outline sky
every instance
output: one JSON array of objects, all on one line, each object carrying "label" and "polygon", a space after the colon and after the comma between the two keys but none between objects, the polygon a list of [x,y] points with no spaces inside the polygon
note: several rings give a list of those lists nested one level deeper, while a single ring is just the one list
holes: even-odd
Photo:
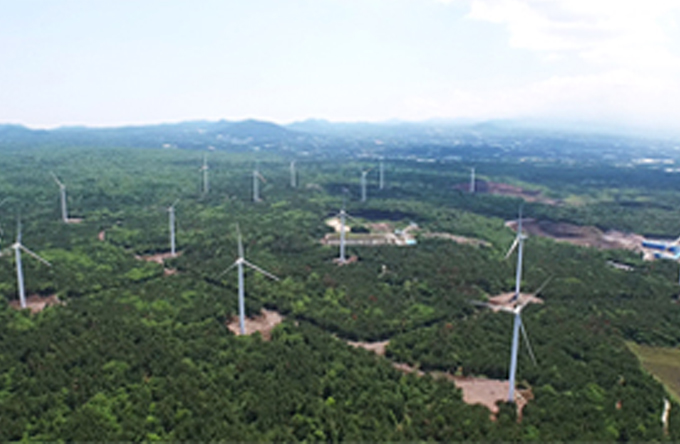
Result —
[{"label": "sky", "polygon": [[47,128],[69,125],[114,126],[197,120],[241,120],[249,118],[285,123],[312,118],[336,121],[367,121],[449,119],[532,119],[627,126],[652,129],[680,130],[680,0],[153,0],[0,0],[0,122]]}]

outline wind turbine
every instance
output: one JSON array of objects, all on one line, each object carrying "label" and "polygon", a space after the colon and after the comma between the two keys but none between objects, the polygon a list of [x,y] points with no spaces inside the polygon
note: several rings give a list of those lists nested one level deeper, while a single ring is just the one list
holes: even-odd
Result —
[{"label": "wind turbine", "polygon": [[16,265],[18,288],[20,303],[22,309],[26,308],[26,301],[25,292],[23,271],[21,257],[21,250],[24,251],[46,265],[51,266],[50,263],[27,248],[21,243],[21,225],[18,221],[17,228],[17,235],[16,242],[11,247],[15,252]]},{"label": "wind turbine", "polygon": [[169,214],[169,228],[170,236],[171,254],[174,258],[176,255],[175,228],[175,207],[179,200],[180,199],[176,199],[174,203],[167,209]]},{"label": "wind turbine", "polygon": [[52,171],[51,173],[52,177],[59,187],[60,189],[61,208],[62,218],[64,223],[68,223],[67,203],[66,200],[66,187],[57,177]]},{"label": "wind turbine", "polygon": [[367,175],[372,169],[373,168],[366,170],[361,171],[361,200],[362,202],[366,202],[367,198],[367,194],[366,185],[367,187],[366,180]]},{"label": "wind turbine", "polygon": [[[475,305],[481,305],[489,308],[515,314],[514,319],[512,345],[509,375],[509,385],[508,402],[514,402],[515,381],[517,364],[517,357],[519,346],[519,332],[521,328],[529,352],[534,364],[536,361],[521,319],[521,312],[532,299],[528,299],[523,303],[519,303],[512,308],[505,305],[495,305],[487,303],[474,301]],[[514,303],[519,300],[521,283],[523,251],[523,245],[526,238],[522,231],[522,206],[520,206],[519,213],[517,235],[506,255],[506,260],[514,250],[518,246],[518,257],[516,273],[515,292],[509,302]],[[543,289],[550,279],[548,279],[540,288],[537,293]]]},{"label": "wind turbine", "polygon": [[383,159],[380,159],[379,168],[379,189],[382,190],[384,189],[384,164]]},{"label": "wind turbine", "polygon": [[209,169],[207,161],[207,154],[204,154],[203,160],[203,164],[200,170],[203,174],[203,190],[202,190],[204,194],[208,194],[209,190],[208,171]]},{"label": "wind turbine", "polygon": [[469,191],[471,193],[475,193],[476,182],[475,181],[475,167],[471,167],[471,173]]},{"label": "wind turbine", "polygon": [[339,252],[338,263],[342,264],[346,262],[345,249],[345,236],[346,218],[348,217],[353,219],[354,218],[345,211],[345,204],[343,199],[343,205],[341,210],[336,216],[340,217],[341,224],[340,231],[340,247]]},{"label": "wind turbine", "polygon": [[253,202],[260,202],[261,200],[259,193],[259,184],[258,180],[260,180],[264,183],[266,183],[266,179],[260,174],[259,169],[259,163],[256,162],[255,168],[253,171]]},{"label": "wind turbine", "polygon": [[511,255],[516,247],[518,250],[518,254],[516,272],[515,294],[510,301],[513,302],[519,298],[522,273],[523,249],[524,241],[527,237],[522,230],[522,206],[520,206],[519,211],[517,234],[505,257],[506,260]]},{"label": "wind turbine", "polygon": [[239,255],[235,262],[222,272],[220,276],[235,267],[237,267],[238,273],[238,283],[239,287],[238,292],[239,318],[239,326],[241,335],[245,334],[245,307],[244,270],[243,266],[245,265],[262,274],[278,282],[280,278],[249,262],[245,259],[241,235],[238,223],[236,229],[238,237],[238,253]]},{"label": "wind turbine", "polygon": [[291,187],[294,188],[297,186],[297,180],[295,166],[296,162],[297,161],[293,160],[290,163],[290,173]]},{"label": "wind turbine", "polygon": [[509,373],[509,383],[508,402],[514,402],[515,382],[516,377],[517,361],[519,346],[519,331],[521,330],[527,346],[527,349],[534,364],[536,364],[536,360],[525,329],[521,319],[521,311],[530,303],[530,298],[522,304],[519,304],[513,308],[503,305],[495,305],[477,301],[472,301],[476,305],[480,305],[494,310],[498,310],[514,314],[514,319],[512,341],[511,355]]}]

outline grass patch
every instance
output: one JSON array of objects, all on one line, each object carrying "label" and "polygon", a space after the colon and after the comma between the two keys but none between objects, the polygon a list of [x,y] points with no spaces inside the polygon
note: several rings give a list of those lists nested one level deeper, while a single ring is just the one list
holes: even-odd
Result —
[{"label": "grass patch", "polygon": [[680,402],[680,348],[654,347],[641,345],[631,342],[626,342],[628,347],[638,358],[641,362],[643,368],[661,382],[676,401]]}]

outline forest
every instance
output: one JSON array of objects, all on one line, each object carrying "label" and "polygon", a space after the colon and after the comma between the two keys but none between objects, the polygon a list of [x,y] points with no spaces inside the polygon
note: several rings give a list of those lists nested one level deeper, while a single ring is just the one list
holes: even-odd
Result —
[{"label": "forest", "polygon": [[[530,304],[521,315],[536,357],[535,365],[521,344],[517,385],[532,395],[520,414],[512,403],[499,401],[495,415],[483,406],[466,404],[461,390],[442,375],[507,380],[513,317],[470,304],[515,289],[515,256],[504,258],[516,234],[504,224],[515,218],[522,200],[516,196],[466,192],[471,163],[457,160],[384,159],[385,185],[379,189],[377,157],[316,158],[299,151],[68,146],[64,144],[0,145],[0,202],[0,296],[0,441],[423,441],[680,441],[680,402],[645,370],[625,342],[676,348],[680,342],[679,267],[671,261],[645,261],[634,251],[586,248],[535,236],[526,239],[522,292],[533,292],[550,279],[539,295],[544,304]],[[591,162],[575,163],[491,158],[475,163],[478,179],[532,190],[552,200],[523,202],[525,217],[675,239],[680,233],[680,176],[653,166]],[[354,231],[366,231],[370,224],[385,223],[398,230],[415,223],[417,246],[346,246],[356,262],[337,266],[338,248],[319,242],[331,229],[325,222],[345,207]],[[276,282],[252,271],[246,273],[246,314],[255,317],[264,307],[285,317],[267,339],[263,334],[235,335],[227,326],[238,312],[236,273],[223,273],[238,257],[237,223],[248,260],[282,279]],[[50,267],[27,255],[22,256],[27,295],[58,298],[59,303],[36,313],[13,308],[18,297],[14,244],[20,219],[23,245],[51,263]],[[178,255],[158,264],[140,257],[169,252],[168,207],[175,202]],[[349,345],[348,341],[389,341],[384,356]],[[65,184],[70,224],[62,221],[59,190],[51,174]],[[460,243],[426,233],[441,233],[483,240],[483,245]],[[256,164],[264,180],[259,183],[260,202],[253,202],[253,170]],[[661,419],[664,398],[671,399],[669,426],[665,433]],[[360,173],[369,169],[366,203],[361,201]],[[208,164],[209,188],[204,190],[203,156]],[[296,186],[291,186],[290,161],[296,160]],[[611,261],[628,265],[628,271],[610,266]],[[400,363],[415,371],[404,372],[393,365]]]}]

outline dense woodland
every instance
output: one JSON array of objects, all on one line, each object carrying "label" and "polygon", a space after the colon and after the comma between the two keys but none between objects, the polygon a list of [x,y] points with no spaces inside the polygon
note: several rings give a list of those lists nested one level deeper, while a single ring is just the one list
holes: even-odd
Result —
[{"label": "dense woodland", "polygon": [[[455,161],[419,162],[402,159],[385,161],[386,189],[378,190],[376,170],[370,173],[368,202],[360,202],[359,171],[376,166],[376,159],[317,160],[292,153],[210,151],[210,192],[201,193],[203,152],[173,149],[37,147],[5,148],[0,160],[0,220],[2,249],[12,244],[20,216],[24,244],[53,264],[50,268],[26,256],[23,262],[28,294],[56,295],[65,303],[32,315],[0,303],[0,440],[140,441],[145,440],[389,441],[406,440],[580,440],[680,440],[680,404],[673,400],[669,435],[663,435],[660,419],[665,388],[644,371],[623,341],[671,347],[680,345],[680,313],[677,263],[643,261],[634,252],[594,250],[532,237],[526,243],[523,290],[531,292],[551,277],[541,296],[546,303],[528,306],[522,315],[537,358],[536,366],[522,350],[517,381],[535,395],[519,420],[513,406],[504,404],[494,421],[485,407],[464,404],[460,390],[445,380],[399,372],[390,363],[403,362],[424,370],[507,379],[512,316],[483,310],[469,302],[514,289],[515,258],[503,259],[515,235],[503,222],[517,216],[518,198],[462,192],[455,187],[467,181],[469,164]],[[593,162],[577,163],[488,161],[475,164],[480,178],[540,191],[562,204],[526,203],[523,211],[529,217],[674,238],[680,233],[680,176],[649,166],[618,166]],[[417,247],[347,247],[360,261],[340,268],[332,262],[339,252],[318,242],[331,229],[323,222],[338,212],[346,198],[347,211],[361,222],[391,221],[397,229],[415,221],[422,231],[450,233],[486,240],[491,246],[481,247],[419,237]],[[287,317],[267,342],[259,335],[236,337],[225,325],[237,311],[236,274],[221,274],[237,257],[236,223],[240,225],[248,259],[283,279],[277,283],[252,272],[246,275],[246,310],[252,316],[265,306]],[[169,251],[167,207],[176,200],[178,256],[165,262],[179,273],[165,277],[162,265],[138,260],[135,256]],[[0,295],[8,302],[17,298],[14,254],[0,256]],[[67,225],[60,220],[59,192],[49,173],[54,172],[66,184],[70,216],[84,221]],[[389,341],[385,358],[347,345],[344,340]],[[252,203],[252,170],[256,160],[268,182],[261,184],[262,202]],[[299,187],[291,188],[288,165],[296,159]],[[633,272],[611,268],[610,259],[630,265]]]}]

